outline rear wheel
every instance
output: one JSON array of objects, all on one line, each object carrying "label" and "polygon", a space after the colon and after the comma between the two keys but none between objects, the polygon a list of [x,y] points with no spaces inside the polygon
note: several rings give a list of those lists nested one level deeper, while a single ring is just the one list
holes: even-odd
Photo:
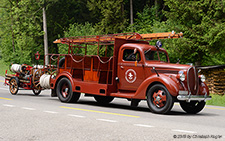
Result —
[{"label": "rear wheel", "polygon": [[94,98],[99,104],[104,105],[108,104],[113,101],[114,97],[104,96],[95,95]]},{"label": "rear wheel", "polygon": [[34,89],[32,90],[35,95],[39,95],[41,92],[41,90]]},{"label": "rear wheel", "polygon": [[56,92],[58,97],[61,102],[65,102],[68,103],[73,102],[77,102],[80,96],[80,93],[74,92],[72,92],[72,86],[70,81],[68,81],[70,80],[66,78],[62,78],[58,83],[57,85]]},{"label": "rear wheel", "polygon": [[18,93],[19,87],[19,79],[16,77],[12,77],[9,82],[9,90],[12,95],[16,95]]},{"label": "rear wheel", "polygon": [[205,102],[204,101],[198,102],[200,101],[193,101],[189,102],[189,103],[184,101],[180,101],[180,105],[182,109],[186,112],[190,114],[195,114],[199,112],[204,108],[205,104]]},{"label": "rear wheel", "polygon": [[170,94],[165,86],[161,84],[157,84],[153,86],[148,90],[147,95],[147,100],[148,106],[151,111],[155,113],[164,114],[170,112],[171,108],[172,109],[174,102],[173,98]]}]

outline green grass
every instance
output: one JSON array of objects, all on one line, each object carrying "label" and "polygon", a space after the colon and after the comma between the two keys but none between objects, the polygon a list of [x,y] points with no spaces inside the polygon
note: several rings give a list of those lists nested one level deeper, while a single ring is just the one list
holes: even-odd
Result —
[{"label": "green grass", "polygon": [[5,64],[5,62],[2,62],[4,61],[0,59],[0,76],[4,76],[3,77],[5,76],[5,71],[7,68],[8,72],[10,72],[9,69],[9,65]]},{"label": "green grass", "polygon": [[225,95],[222,96],[222,95],[213,94],[209,94],[212,96],[212,99],[207,101],[206,104],[209,105],[220,106],[224,106],[225,108]]}]

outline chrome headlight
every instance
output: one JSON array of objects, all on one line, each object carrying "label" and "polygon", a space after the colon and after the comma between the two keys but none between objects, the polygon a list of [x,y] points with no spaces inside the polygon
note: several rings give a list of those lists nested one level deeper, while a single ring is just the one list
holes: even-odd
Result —
[{"label": "chrome headlight", "polygon": [[202,82],[205,82],[206,78],[204,75],[200,75],[200,78]]},{"label": "chrome headlight", "polygon": [[180,80],[183,81],[185,80],[185,74],[180,74]]},{"label": "chrome headlight", "polygon": [[179,71],[179,79],[182,81],[186,80],[185,79],[185,75],[183,71]]}]

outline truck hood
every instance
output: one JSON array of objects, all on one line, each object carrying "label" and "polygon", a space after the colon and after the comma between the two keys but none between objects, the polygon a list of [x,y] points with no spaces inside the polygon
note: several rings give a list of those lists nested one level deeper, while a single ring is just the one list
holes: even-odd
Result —
[{"label": "truck hood", "polygon": [[193,66],[181,64],[176,64],[163,62],[157,61],[150,61],[152,62],[148,61],[150,62],[146,62],[145,66],[148,67],[153,68],[151,67],[155,67],[156,71],[158,69],[173,70],[175,71],[184,70],[189,70],[187,69]]}]

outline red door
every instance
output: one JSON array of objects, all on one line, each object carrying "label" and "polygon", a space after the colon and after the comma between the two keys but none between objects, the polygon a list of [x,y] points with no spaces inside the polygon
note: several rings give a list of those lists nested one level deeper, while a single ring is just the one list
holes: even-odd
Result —
[{"label": "red door", "polygon": [[119,56],[121,56],[118,61],[118,79],[119,77],[118,89],[123,90],[125,90],[136,91],[137,89],[143,81],[145,77],[143,59],[141,56],[140,52],[138,49],[132,48],[127,47],[122,49]]}]

